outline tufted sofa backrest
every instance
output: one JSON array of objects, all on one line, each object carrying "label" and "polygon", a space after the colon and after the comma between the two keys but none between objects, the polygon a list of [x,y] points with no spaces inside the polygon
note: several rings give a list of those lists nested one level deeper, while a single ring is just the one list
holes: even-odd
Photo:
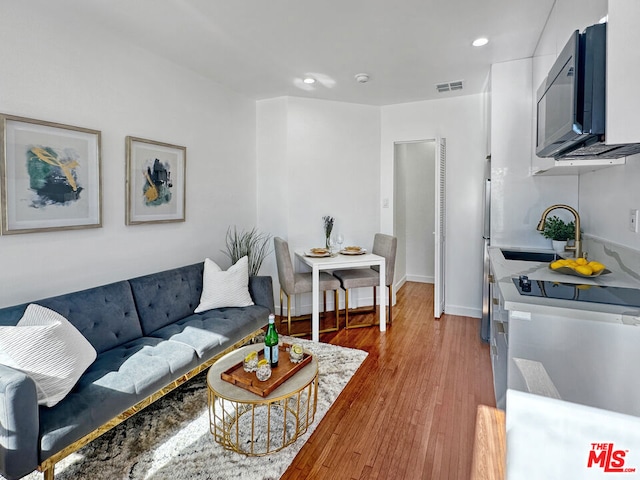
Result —
[{"label": "tufted sofa backrest", "polygon": [[139,277],[129,280],[137,308],[142,328],[145,335],[192,314],[199,303],[202,291],[203,263],[199,263]]},{"label": "tufted sofa backrest", "polygon": [[[126,280],[110,284],[32,302],[55,311],[62,315],[72,323],[92,345],[99,354],[115,347],[142,336],[142,330],[129,284]],[[0,309],[0,325],[16,325],[24,313],[28,303],[16,306]]]}]

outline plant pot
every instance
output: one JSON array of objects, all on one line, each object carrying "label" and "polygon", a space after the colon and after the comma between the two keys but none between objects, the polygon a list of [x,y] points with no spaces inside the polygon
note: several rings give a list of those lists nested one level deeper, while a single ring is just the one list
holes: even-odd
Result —
[{"label": "plant pot", "polygon": [[553,249],[556,253],[561,254],[565,252],[567,242],[566,240],[564,241],[552,240],[552,247]]}]

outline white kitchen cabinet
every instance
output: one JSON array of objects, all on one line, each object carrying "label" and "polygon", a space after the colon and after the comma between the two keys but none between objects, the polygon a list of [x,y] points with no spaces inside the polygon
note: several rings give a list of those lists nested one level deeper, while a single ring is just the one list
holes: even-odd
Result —
[{"label": "white kitchen cabinet", "polygon": [[543,313],[520,310],[506,310],[505,302],[498,282],[492,284],[492,314],[490,344],[496,406],[505,410],[507,389],[520,391],[640,417],[640,384],[637,380],[637,367],[640,363],[640,325],[615,320],[605,321],[589,319],[588,312],[572,311],[557,309],[557,313]]},{"label": "white kitchen cabinet", "polygon": [[628,325],[621,322],[606,322],[581,319],[580,312],[574,312],[569,315],[513,312],[509,319],[508,388],[558,398],[567,401],[636,416],[640,416],[640,384],[637,380],[637,367],[640,363],[640,328],[635,325]]},{"label": "white kitchen cabinet", "polygon": [[640,2],[636,0],[608,0],[607,52],[607,94],[606,113],[607,131],[606,140],[607,144],[640,143],[640,120],[638,116],[640,109],[640,90],[637,85],[640,77],[640,30],[636,24],[640,17]]},{"label": "white kitchen cabinet", "polygon": [[[640,362],[640,307],[521,295],[512,280],[526,274],[530,280],[551,281],[575,281],[576,277],[565,277],[548,268],[548,263],[540,262],[506,260],[500,247],[491,247],[489,251],[492,281],[491,288],[492,308],[491,355],[497,406],[504,409],[504,391],[510,389],[640,417],[640,383],[637,371]],[[636,276],[628,275],[622,270],[636,267],[623,253],[624,266],[613,261],[621,256],[619,251],[607,259],[603,251],[595,250],[597,258],[605,259],[612,273],[595,280],[581,279],[585,289],[591,285],[640,289]],[[506,363],[503,355],[506,346]],[[506,389],[504,377],[506,371]]]},{"label": "white kitchen cabinet", "polygon": [[491,359],[494,383],[494,391],[497,407],[504,410],[506,406],[507,372],[508,358],[508,334],[509,330],[508,319],[508,312],[504,308],[504,300],[498,285],[494,280],[496,276],[492,270],[490,287],[491,293],[491,315],[490,338]]}]

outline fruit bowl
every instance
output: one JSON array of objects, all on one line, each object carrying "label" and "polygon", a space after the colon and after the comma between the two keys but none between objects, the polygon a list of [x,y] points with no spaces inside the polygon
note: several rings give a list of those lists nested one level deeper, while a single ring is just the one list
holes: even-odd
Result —
[{"label": "fruit bowl", "polygon": [[554,269],[549,265],[549,268],[551,271],[563,274],[576,276],[584,278],[594,278],[599,276],[605,274],[611,273],[611,271],[606,268],[596,273],[592,273],[591,275],[586,275],[579,272],[569,267],[564,266]]}]

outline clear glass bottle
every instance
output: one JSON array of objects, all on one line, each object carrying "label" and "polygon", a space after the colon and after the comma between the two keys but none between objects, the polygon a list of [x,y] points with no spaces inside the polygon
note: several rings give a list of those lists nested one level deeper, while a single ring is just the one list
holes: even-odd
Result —
[{"label": "clear glass bottle", "polygon": [[267,330],[264,341],[265,345],[264,354],[264,358],[269,361],[271,367],[274,368],[278,366],[279,355],[278,336],[275,324],[275,315],[270,313],[269,318],[269,322]]}]

